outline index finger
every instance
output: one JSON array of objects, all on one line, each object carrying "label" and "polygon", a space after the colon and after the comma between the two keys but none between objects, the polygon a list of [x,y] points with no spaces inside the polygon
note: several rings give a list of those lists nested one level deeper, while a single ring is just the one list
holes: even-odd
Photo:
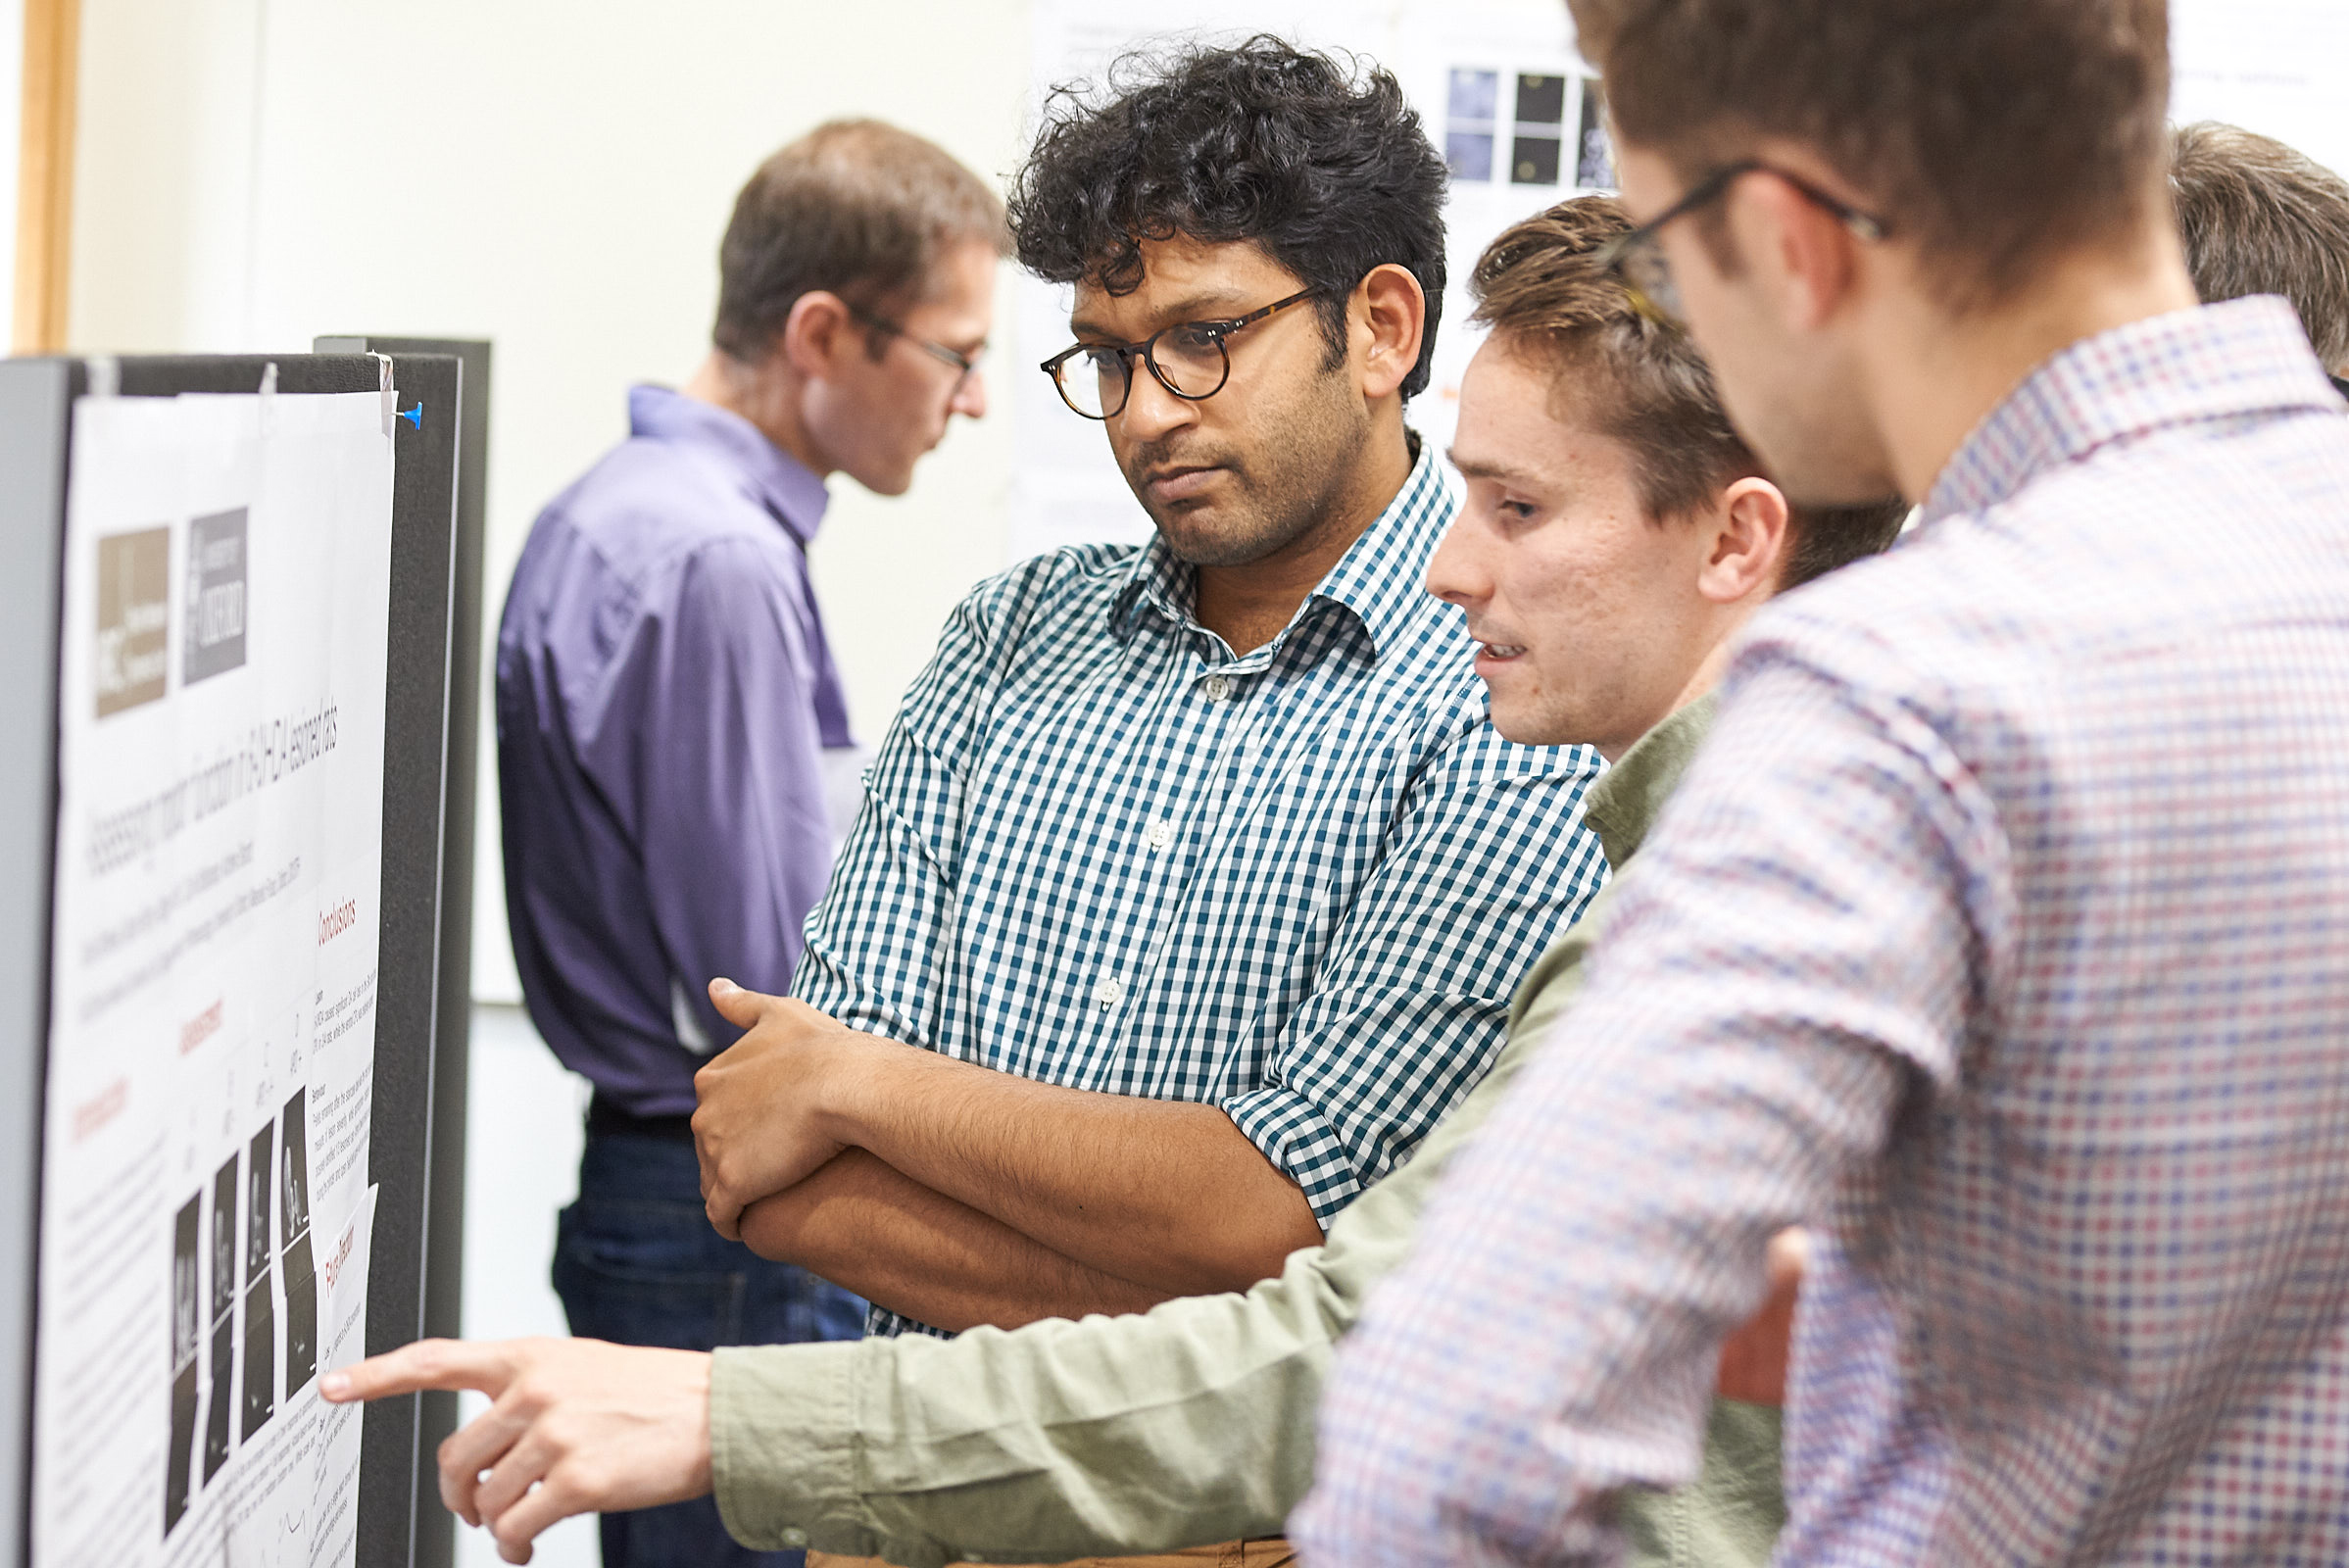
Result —
[{"label": "index finger", "polygon": [[516,1366],[508,1345],[499,1342],[486,1344],[427,1339],[322,1376],[319,1393],[330,1402],[368,1400],[428,1390],[445,1391],[473,1390],[496,1397],[513,1378]]}]

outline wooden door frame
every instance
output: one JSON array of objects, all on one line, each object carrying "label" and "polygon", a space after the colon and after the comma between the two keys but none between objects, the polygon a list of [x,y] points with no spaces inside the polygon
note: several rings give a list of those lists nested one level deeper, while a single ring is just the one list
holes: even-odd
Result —
[{"label": "wooden door frame", "polygon": [[80,0],[24,0],[24,38],[13,329],[14,350],[19,353],[55,353],[64,350],[67,338]]}]

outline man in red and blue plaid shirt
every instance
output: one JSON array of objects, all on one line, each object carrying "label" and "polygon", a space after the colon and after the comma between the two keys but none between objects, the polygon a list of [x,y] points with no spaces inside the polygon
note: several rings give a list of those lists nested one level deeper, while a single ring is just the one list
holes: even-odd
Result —
[{"label": "man in red and blue plaid shirt", "polygon": [[2349,420],[2287,305],[2266,298],[2197,309],[2165,193],[2166,19],[2161,0],[1572,0],[1583,49],[1604,71],[1634,232],[1617,249],[1618,273],[1649,311],[1685,320],[1720,377],[1729,409],[1792,494],[1814,503],[1897,485],[1924,513],[1901,547],[1778,602],[1749,623],[1712,738],[1625,878],[1580,1003],[1434,1199],[1417,1257],[1371,1300],[1324,1402],[1317,1486],[1291,1525],[1308,1562],[1354,1565],[1599,1561],[1612,1549],[1609,1494],[1691,1475],[1720,1340],[1761,1298],[1767,1238],[1795,1220],[1814,1227],[1788,1394],[1783,1563],[2342,1562],[2349,1552]]}]

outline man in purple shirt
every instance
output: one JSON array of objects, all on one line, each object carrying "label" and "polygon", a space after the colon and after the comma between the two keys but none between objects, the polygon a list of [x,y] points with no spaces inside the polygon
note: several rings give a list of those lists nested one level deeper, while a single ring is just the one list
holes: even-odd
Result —
[{"label": "man in purple shirt", "polygon": [[[736,1035],[707,1001],[710,975],[755,976],[761,990],[785,991],[854,805],[856,748],[804,556],[827,507],[826,476],[844,470],[873,492],[900,495],[954,415],[981,416],[985,394],[974,364],[990,331],[996,265],[1005,243],[1001,202],[977,177],[930,142],[873,121],[829,123],[772,156],[742,190],[720,250],[721,291],[710,355],[680,392],[641,385],[630,393],[631,435],[541,513],[515,571],[499,635],[497,705],[509,919],[532,1021],[561,1059],[594,1083],[578,1200],[562,1217],[554,1275],[575,1334],[685,1349],[860,1335],[864,1303],[844,1290],[720,1238],[706,1220],[690,1125],[696,1068]],[[603,1517],[607,1568],[800,1561],[735,1546],[708,1501]]]}]

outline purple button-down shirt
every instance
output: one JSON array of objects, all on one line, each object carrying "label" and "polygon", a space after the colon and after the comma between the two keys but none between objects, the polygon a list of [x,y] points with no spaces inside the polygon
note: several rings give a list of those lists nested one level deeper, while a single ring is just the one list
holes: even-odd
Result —
[{"label": "purple button-down shirt", "polygon": [[497,651],[497,709],[508,906],[515,957],[532,1020],[557,1054],[621,1107],[641,1116],[691,1112],[700,1052],[735,1037],[707,1002],[706,981],[721,973],[759,991],[785,992],[802,948],[804,920],[828,879],[835,838],[823,792],[823,751],[852,745],[841,692],[803,555],[827,507],[822,481],[737,416],[668,390],[642,385],[630,393],[631,436],[545,509],[534,525],[509,591]]}]

